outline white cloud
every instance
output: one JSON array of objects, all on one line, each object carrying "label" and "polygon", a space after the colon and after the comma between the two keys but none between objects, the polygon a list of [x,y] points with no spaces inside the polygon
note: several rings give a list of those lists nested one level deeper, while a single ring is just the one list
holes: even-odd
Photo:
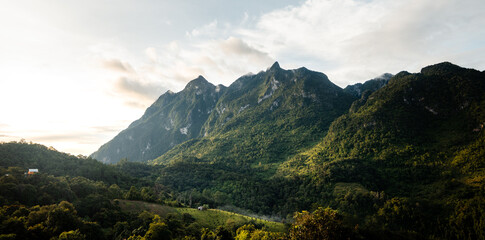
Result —
[{"label": "white cloud", "polygon": [[108,95],[119,100],[126,106],[133,108],[145,109],[157,99],[162,94],[173,87],[163,76],[158,70],[157,65],[159,61],[156,49],[152,47],[146,48],[142,57],[136,57],[136,54],[132,54],[117,41],[106,41],[89,47],[90,55],[84,60],[88,62],[98,62],[92,66],[98,67],[98,70],[102,71],[100,75],[103,79],[104,84],[100,85]]},{"label": "white cloud", "polygon": [[479,9],[484,9],[485,2],[477,0],[460,1],[456,0],[435,1],[429,0],[413,0],[395,1],[379,0],[369,1],[347,0],[309,0],[298,6],[291,6],[264,14],[248,25],[249,14],[245,14],[238,27],[215,20],[187,33],[188,42],[174,41],[160,47],[148,47],[145,52],[151,63],[142,68],[138,72],[160,79],[164,87],[177,91],[182,89],[185,84],[199,75],[204,75],[210,82],[228,85],[238,77],[249,72],[257,72],[268,67],[277,59],[284,68],[295,68],[303,66],[326,73],[332,81],[343,87],[356,82],[361,82],[387,72],[395,73],[402,70],[418,71],[421,67],[443,61],[450,61],[469,67],[479,67],[485,65],[485,60],[469,60],[467,56],[476,56],[475,52],[483,47],[477,45],[485,33],[480,26],[485,25],[485,18]]},{"label": "white cloud", "polygon": [[152,47],[150,47],[146,49],[145,52],[146,55],[150,60],[151,61],[155,63],[158,61],[157,52],[156,54],[156,49]]},{"label": "white cloud", "polygon": [[[277,59],[293,67],[305,65],[328,74],[332,80],[342,86],[351,83],[368,79],[384,72],[406,70],[416,71],[425,65],[443,61],[452,61],[466,66],[471,62],[453,57],[467,50],[481,48],[485,37],[485,31],[482,26],[485,25],[485,16],[482,12],[485,7],[485,1],[477,0],[468,0],[464,1],[452,0],[439,1],[427,0],[388,1],[384,0],[365,1],[347,0],[332,0],[324,1],[310,0],[299,6],[276,10],[262,16],[254,28],[237,29],[237,32],[242,39],[268,52]],[[479,66],[470,66],[477,67],[485,65],[485,60],[481,60]]]},{"label": "white cloud", "polygon": [[[156,83],[164,89],[170,89],[174,91],[180,91],[191,80],[195,79],[199,75],[203,75],[207,79],[214,84],[223,84],[228,85],[233,82],[236,78],[250,72],[257,72],[271,65],[275,60],[264,52],[257,49],[240,39],[235,37],[230,37],[226,39],[200,41],[189,47],[181,45],[175,41],[157,48],[151,46],[144,51],[149,61],[137,65],[136,76],[129,78],[118,78],[117,83],[118,87],[124,86],[123,89],[137,89],[136,93],[146,93],[141,89],[153,89],[152,83]],[[135,82],[145,81],[146,84],[136,85]],[[153,100],[157,99],[152,96]]]},{"label": "white cloud", "polygon": [[150,59],[154,60],[155,52],[159,53],[156,68],[161,76],[173,83],[168,88],[179,91],[186,82],[200,74],[205,76],[209,81],[228,85],[238,77],[248,72],[257,72],[268,67],[276,59],[284,68],[296,68],[303,66],[326,73],[332,81],[343,87],[356,82],[361,82],[387,72],[396,73],[401,70],[418,71],[421,67],[443,61],[450,61],[466,67],[484,68],[485,60],[477,60],[477,52],[483,52],[485,16],[480,10],[485,8],[485,2],[480,0],[446,0],[442,1],[426,0],[407,0],[399,1],[377,0],[370,1],[350,0],[309,0],[298,6],[291,6],[266,13],[252,21],[247,12],[237,27],[216,20],[187,32],[190,45],[184,42],[173,42],[165,46],[147,50]]},{"label": "white cloud", "polygon": [[102,62],[102,66],[107,69],[118,72],[131,74],[135,72],[134,71],[130,64],[125,62],[122,62],[118,59],[108,59],[110,60],[105,60]]},{"label": "white cloud", "polygon": [[239,38],[233,37],[226,38],[228,39],[215,40],[199,44],[198,47],[201,51],[199,56],[194,63],[202,66],[206,66],[206,71],[210,77],[213,77],[215,82],[220,83],[229,84],[237,78],[249,72],[257,72],[270,66],[275,61],[269,54],[259,50]]},{"label": "white cloud", "polygon": [[182,90],[187,83],[199,75],[203,75],[212,83],[229,85],[238,77],[250,72],[260,71],[271,65],[274,60],[266,53],[257,49],[237,37],[230,37],[226,39],[208,40],[199,40],[191,46],[181,45],[176,41],[157,47],[149,47],[144,50],[143,58],[139,59],[134,58],[122,47],[115,42],[107,42],[90,47],[93,55],[87,60],[94,60],[100,63],[101,69],[106,71],[105,81],[112,83],[107,87],[107,92],[121,100],[126,106],[144,109],[154,102],[159,96],[169,89],[175,91]]},{"label": "white cloud", "polygon": [[227,39],[216,43],[216,47],[220,47],[223,52],[228,55],[239,56],[247,56],[255,59],[252,60],[267,60],[268,56],[268,54],[251,47],[245,42],[238,38],[232,37],[231,37]]},{"label": "white cloud", "polygon": [[131,96],[138,99],[143,102],[148,101],[149,104],[161,94],[163,90],[167,91],[158,83],[140,81],[142,80],[135,78],[121,77],[116,80],[115,88],[116,92],[126,96],[126,95]]},{"label": "white cloud", "polygon": [[249,19],[249,14],[246,12],[244,12],[244,14],[243,18],[241,22],[241,25],[243,25],[247,23]]},{"label": "white cloud", "polygon": [[216,20],[213,21],[199,28],[196,28],[189,32],[186,32],[186,35],[190,37],[209,36],[216,34],[218,30],[218,21]]}]

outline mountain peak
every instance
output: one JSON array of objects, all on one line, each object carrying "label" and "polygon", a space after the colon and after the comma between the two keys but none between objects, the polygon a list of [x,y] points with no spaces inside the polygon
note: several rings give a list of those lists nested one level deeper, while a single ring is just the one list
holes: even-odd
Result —
[{"label": "mountain peak", "polygon": [[453,64],[449,62],[443,62],[433,65],[432,65],[422,68],[421,73],[421,74],[426,75],[442,75],[460,72],[465,69],[457,65]]},{"label": "mountain peak", "polygon": [[273,64],[269,69],[271,71],[272,70],[276,70],[281,69],[281,68],[278,62],[277,61],[274,63]]},{"label": "mountain peak", "polygon": [[196,83],[210,83],[201,75],[198,76],[198,77],[193,80],[189,82],[189,84],[193,82]]},{"label": "mountain peak", "polygon": [[185,89],[192,88],[197,88],[207,86],[213,86],[211,87],[215,86],[209,82],[201,75],[199,75],[196,79],[192,80],[186,85]]},{"label": "mountain peak", "polygon": [[389,73],[385,73],[383,74],[378,76],[372,79],[368,80],[363,83],[357,83],[352,85],[348,85],[344,90],[346,92],[360,98],[365,92],[372,92],[376,91],[386,85],[388,82],[393,76],[393,75]]},{"label": "mountain peak", "polygon": [[385,73],[373,79],[378,80],[388,80],[393,77],[393,74],[389,73]]}]

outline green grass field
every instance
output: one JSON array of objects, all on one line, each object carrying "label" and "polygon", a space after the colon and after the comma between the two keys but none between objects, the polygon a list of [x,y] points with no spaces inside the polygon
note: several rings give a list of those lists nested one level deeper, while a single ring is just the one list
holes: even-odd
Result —
[{"label": "green grass field", "polygon": [[247,216],[231,212],[215,209],[210,209],[201,211],[193,208],[175,208],[154,203],[150,203],[141,201],[123,200],[116,200],[122,211],[133,213],[138,213],[144,211],[148,211],[163,217],[170,213],[181,214],[187,213],[194,217],[197,223],[204,227],[214,229],[218,226],[242,225],[251,222],[258,225],[263,225],[267,230],[275,232],[284,232],[285,228],[284,224],[279,222],[274,222]]},{"label": "green grass field", "polygon": [[119,203],[118,204],[119,208],[120,207],[122,211],[132,213],[138,213],[144,211],[152,212],[153,213],[163,217],[170,213],[178,213],[176,212],[178,211],[171,207],[158,204],[154,203],[150,203],[141,201],[125,200],[118,199],[114,201]]},{"label": "green grass field", "polygon": [[269,221],[261,219],[251,217],[231,212],[215,209],[210,209],[201,211],[196,209],[190,208],[175,208],[181,214],[188,213],[194,217],[201,225],[206,226],[210,228],[214,228],[221,225],[229,225],[233,224],[236,225],[240,225],[251,222],[258,224],[264,225],[269,231],[278,232],[284,232],[285,228],[283,223]]}]

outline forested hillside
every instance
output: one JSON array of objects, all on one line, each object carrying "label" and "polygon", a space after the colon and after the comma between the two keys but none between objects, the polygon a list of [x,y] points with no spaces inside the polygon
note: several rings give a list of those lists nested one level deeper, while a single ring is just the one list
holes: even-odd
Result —
[{"label": "forested hillside", "polygon": [[483,238],[484,221],[485,185],[484,125],[485,117],[485,73],[474,70],[461,68],[450,63],[442,63],[421,69],[421,73],[413,74],[402,72],[393,77],[385,87],[355,102],[348,113],[333,122],[326,137],[315,147],[294,157],[280,167],[278,175],[288,177],[295,176],[311,178],[316,185],[333,186],[333,197],[319,199],[321,205],[334,201],[337,208],[359,218],[374,212],[374,216],[366,221],[371,226],[421,237],[435,235],[446,238],[473,239]]},{"label": "forested hillside", "polygon": [[284,70],[276,63],[266,71],[255,75],[241,77],[228,87],[224,94],[219,100],[213,111],[202,129],[204,137],[192,140],[177,146],[152,162],[156,164],[165,164],[179,160],[184,161],[185,158],[195,158],[203,162],[216,162],[233,166],[254,168],[256,166],[265,170],[272,169],[288,157],[303,149],[312,145],[324,136],[331,122],[345,112],[356,98],[349,94],[345,93],[342,89],[330,82],[324,74],[302,68],[294,70]]},{"label": "forested hillside", "polygon": [[255,75],[247,75],[238,79],[228,87],[212,85],[202,77],[193,80],[179,93],[166,92],[153,105],[148,108],[142,118],[134,122],[111,141],[107,143],[90,156],[104,162],[116,162],[125,157],[130,161],[143,161],[156,159],[153,163],[164,164],[187,157],[193,157],[207,161],[234,162],[242,167],[260,163],[267,168],[275,169],[273,163],[281,162],[301,149],[312,145],[324,136],[331,122],[337,117],[345,113],[350,105],[357,97],[344,91],[329,81],[324,74],[302,68],[294,70],[284,70],[276,63],[270,68]]},{"label": "forested hillside", "polygon": [[[198,212],[188,204],[184,205],[177,199],[179,194],[164,186],[155,184],[148,178],[141,176],[154,170],[145,164],[123,161],[116,165],[105,165],[92,159],[75,157],[38,144],[22,142],[0,143],[0,239],[211,239],[231,239],[239,234],[247,236],[257,235],[269,239],[279,239],[285,236],[283,224],[270,222],[225,212],[211,210],[203,213]],[[199,198],[194,197],[192,207],[205,204],[203,195]],[[28,168],[37,168],[38,172],[27,174]],[[150,208],[136,209],[135,206],[148,206],[156,206]],[[271,226],[273,230],[268,230],[265,226]],[[158,211],[164,208],[168,211]]]},{"label": "forested hillside", "polygon": [[225,87],[221,85],[214,86],[201,76],[187,84],[183,91],[176,93],[169,91],[160,96],[158,100],[149,107],[141,118],[135,121],[126,129],[121,132],[112,140],[100,147],[101,148],[90,156],[106,163],[117,163],[120,159],[125,158],[131,161],[142,161],[151,160],[159,156],[175,146],[190,139],[196,138],[201,136],[201,128],[214,108],[219,98],[225,91]]},{"label": "forested hillside", "polygon": [[480,215],[484,208],[479,205],[474,211],[470,206],[483,202],[484,171],[483,128],[485,121],[485,78],[483,72],[463,68],[446,62],[424,68],[417,74],[402,72],[394,76],[387,74],[362,84],[355,84],[342,90],[334,85],[322,74],[309,71],[303,68],[289,71],[282,69],[276,64],[266,71],[255,75],[242,77],[225,90],[201,131],[201,136],[176,146],[150,163],[161,164],[152,174],[156,182],[181,192],[184,198],[204,193],[210,196],[207,200],[214,205],[230,204],[260,213],[289,218],[294,211],[320,206],[330,206],[344,213],[347,224],[357,224],[367,231],[394,234],[407,238],[425,237],[458,238],[465,236],[482,236]]}]

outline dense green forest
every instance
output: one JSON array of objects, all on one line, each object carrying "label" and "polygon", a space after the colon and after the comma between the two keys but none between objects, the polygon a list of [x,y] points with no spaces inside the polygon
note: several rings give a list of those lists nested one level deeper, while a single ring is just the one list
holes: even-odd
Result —
[{"label": "dense green forest", "polygon": [[[424,67],[420,73],[401,72],[391,78],[376,79],[344,89],[336,87],[322,74],[303,69],[283,70],[276,64],[267,71],[238,79],[232,86],[218,90],[204,79],[198,78],[179,93],[166,93],[138,120],[102,149],[116,152],[116,142],[140,141],[130,147],[138,146],[155,155],[147,163],[122,157],[109,166],[89,157],[68,155],[41,145],[23,142],[0,143],[0,187],[1,218],[0,239],[334,239],[485,239],[485,73],[447,63]],[[168,114],[179,119],[177,128],[165,133],[184,138],[158,156],[141,140],[155,137],[149,127]],[[218,216],[202,217],[194,208],[200,206],[246,215],[248,221]],[[179,128],[198,118],[197,129],[185,134]],[[285,223],[284,229],[270,228],[262,219]],[[202,106],[220,109],[213,112],[195,115]],[[152,203],[162,207],[149,207],[135,211],[143,203]],[[24,174],[30,168],[39,168],[39,174]],[[168,123],[162,122],[155,129],[165,129]],[[135,133],[144,135],[137,139]]]},{"label": "dense green forest", "polygon": [[[139,163],[131,163],[123,161],[116,165],[105,165],[93,159],[65,154],[38,144],[21,142],[0,143],[0,239],[215,239],[232,239],[241,235],[240,239],[249,239],[254,235],[269,239],[278,239],[285,236],[283,228],[275,232],[269,230],[270,222],[228,213],[213,213],[212,219],[225,214],[225,222],[214,225],[199,216],[198,210],[189,211],[190,207],[202,206],[207,209],[210,197],[202,194],[198,197],[194,194],[190,204],[180,200],[180,194],[141,176],[153,171],[152,167]],[[182,210],[156,214],[148,209],[136,211],[122,203],[123,199],[148,202],[161,206],[176,207]],[[28,168],[38,168],[39,173],[27,174]]]},{"label": "dense green forest", "polygon": [[[252,158],[253,148],[238,147],[246,141],[255,141],[255,145],[263,149],[275,140],[261,136],[232,138],[233,131],[224,131],[199,139],[190,140],[174,148],[151,163],[164,165],[155,174],[157,182],[187,194],[204,191],[213,193],[212,204],[220,205],[231,204],[261,214],[278,216],[283,219],[291,219],[293,211],[320,207],[329,207],[339,210],[345,217],[346,224],[373,232],[391,233],[407,238],[462,238],[483,236],[483,208],[479,207],[475,210],[467,206],[483,202],[484,177],[483,126],[485,122],[485,76],[483,72],[459,67],[450,63],[442,63],[424,68],[420,73],[412,74],[403,71],[392,78],[380,88],[367,88],[349,108],[347,112],[333,121],[324,137],[312,147],[299,147],[299,153],[288,156],[275,155],[270,163],[261,156]],[[275,137],[279,140],[298,137],[287,132],[287,136]],[[218,142],[228,143],[227,147],[221,147]],[[241,155],[233,158],[233,151]],[[289,114],[287,118],[300,119]],[[282,148],[276,152],[288,152]]]}]

